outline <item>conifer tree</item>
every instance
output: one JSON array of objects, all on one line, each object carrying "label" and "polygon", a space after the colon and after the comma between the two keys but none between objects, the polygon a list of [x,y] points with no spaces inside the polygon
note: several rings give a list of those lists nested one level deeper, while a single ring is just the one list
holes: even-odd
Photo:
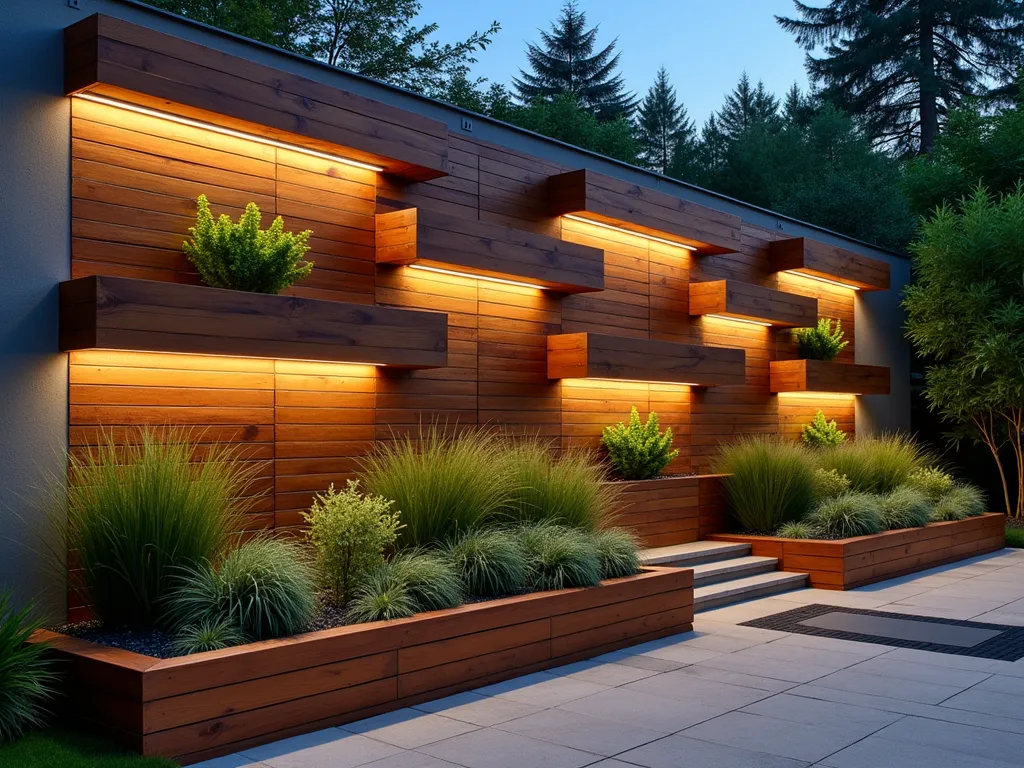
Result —
[{"label": "conifer tree", "polygon": [[520,70],[520,78],[513,78],[513,84],[520,99],[528,104],[539,100],[549,102],[564,94],[574,95],[581,106],[590,111],[600,120],[612,120],[622,117],[630,117],[637,104],[636,95],[625,92],[623,77],[616,73],[620,56],[615,51],[615,39],[600,51],[594,52],[599,27],[586,28],[586,14],[578,9],[574,0],[568,0],[563,7],[559,18],[552,25],[550,32],[540,31],[541,45],[530,43],[527,48],[527,58],[531,72]]},{"label": "conifer tree", "polygon": [[809,51],[821,47],[821,56],[808,55],[806,66],[811,79],[821,87],[821,98],[864,120],[870,138],[897,151],[930,150],[948,110],[968,95],[987,93],[991,86],[1009,82],[1021,60],[1021,44],[1024,39],[1024,4],[1019,0],[831,0],[821,8],[794,0],[798,18],[776,17],[779,24]]},{"label": "conifer tree", "polygon": [[706,174],[714,174],[720,171],[726,164],[729,142],[728,138],[722,130],[716,116],[712,114],[702,128],[700,141],[698,147],[698,157],[701,170]]},{"label": "conifer tree", "polygon": [[640,149],[640,158],[647,167],[661,173],[668,173],[674,161],[677,145],[681,142],[694,143],[695,129],[683,105],[678,103],[676,92],[669,82],[666,68],[660,67],[654,82],[638,109],[637,136]]},{"label": "conifer tree", "polygon": [[738,84],[731,94],[727,95],[725,104],[718,115],[719,128],[729,141],[735,140],[756,125],[766,125],[778,119],[779,102],[777,98],[766,90],[763,83],[759,81],[756,87],[752,86],[748,75],[744,72]]}]

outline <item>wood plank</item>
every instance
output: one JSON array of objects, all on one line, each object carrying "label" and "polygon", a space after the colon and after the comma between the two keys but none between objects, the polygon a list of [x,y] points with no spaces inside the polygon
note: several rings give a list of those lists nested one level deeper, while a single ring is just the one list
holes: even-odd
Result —
[{"label": "wood plank", "polygon": [[689,286],[689,312],[690,316],[711,315],[765,323],[780,327],[803,327],[815,325],[818,314],[817,299],[788,293],[758,285],[732,280],[715,280],[702,282],[692,282]]},{"label": "wood plank", "polygon": [[888,395],[890,390],[889,368],[885,367],[816,360],[782,360],[770,362],[771,377],[770,386],[772,392],[837,392],[864,395]]},{"label": "wood plank", "polygon": [[885,290],[890,289],[890,265],[886,262],[874,259],[849,250],[806,238],[787,238],[769,243],[769,254],[775,271],[793,271],[838,282],[864,291]]}]

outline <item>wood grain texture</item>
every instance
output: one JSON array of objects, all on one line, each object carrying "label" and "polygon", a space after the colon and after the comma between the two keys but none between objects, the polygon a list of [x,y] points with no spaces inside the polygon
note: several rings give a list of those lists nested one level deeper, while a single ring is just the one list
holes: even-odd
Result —
[{"label": "wood grain texture", "polygon": [[771,243],[769,250],[774,269],[778,271],[795,271],[836,281],[867,291],[888,290],[890,286],[890,264],[842,248],[806,238],[788,238]]},{"label": "wood grain texture", "polygon": [[740,250],[740,218],[652,189],[629,183],[586,169],[580,169],[554,176],[548,180],[549,211],[553,215],[575,215],[642,234],[668,239],[691,247],[701,254],[734,252]]},{"label": "wood grain texture", "polygon": [[959,521],[932,523],[922,528],[889,531],[874,535],[838,540],[811,540],[728,534],[712,534],[708,538],[715,541],[750,543],[755,556],[779,557],[779,570],[809,574],[809,586],[822,589],[847,590],[1001,549],[1005,546],[1005,515],[997,512]]},{"label": "wood grain texture", "polygon": [[[668,476],[638,481],[614,481],[609,484],[618,497],[615,525],[633,531],[642,547],[661,547],[697,541],[709,532],[724,530],[724,498],[720,492],[720,475]],[[721,528],[716,521],[723,517]]]},{"label": "wood grain texture", "polygon": [[60,348],[64,351],[86,349],[127,350],[360,363],[408,368],[443,367],[447,361],[447,316],[443,314],[254,293],[111,276],[91,276],[60,283]]},{"label": "wood grain texture", "polygon": [[340,724],[606,652],[632,644],[693,628],[693,575],[692,570],[650,567],[637,576],[607,581],[601,587],[529,594],[418,615],[409,619],[349,626],[173,659],[161,660],[40,630],[32,641],[49,641],[72,681],[66,712],[81,725],[113,735],[125,745],[149,755],[163,755],[188,764],[281,738]]},{"label": "wood grain texture", "polygon": [[866,395],[888,395],[890,388],[889,368],[885,367],[854,364],[834,361],[808,360],[785,360],[771,362],[771,391],[778,393],[795,392],[830,392]]},{"label": "wood grain texture", "polygon": [[549,336],[547,363],[549,379],[577,379],[595,378],[632,381],[665,382],[698,386],[716,386],[745,383],[744,350],[702,346],[665,341],[652,341],[585,332]]},{"label": "wood grain texture", "polygon": [[414,208],[376,215],[376,262],[387,265],[420,265],[494,278],[517,280],[566,294],[600,291],[604,289],[604,253],[599,249],[502,225],[486,223],[425,209]]},{"label": "wood grain texture", "polygon": [[805,327],[814,325],[818,316],[817,299],[784,292],[763,286],[732,280],[715,280],[689,283],[689,315],[695,316],[712,314],[736,319],[770,323],[779,327]]},{"label": "wood grain texture", "polygon": [[219,125],[344,156],[384,168],[389,173],[419,182],[448,174],[448,131],[444,123],[332,87],[103,14],[95,14],[65,29],[65,92],[70,94],[88,91]]}]

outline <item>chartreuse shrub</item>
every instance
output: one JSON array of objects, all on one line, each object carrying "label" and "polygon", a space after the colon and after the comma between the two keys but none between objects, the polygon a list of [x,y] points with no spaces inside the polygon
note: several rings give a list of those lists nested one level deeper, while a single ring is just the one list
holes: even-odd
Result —
[{"label": "chartreuse shrub", "polygon": [[628,425],[621,422],[614,426],[605,427],[602,437],[602,442],[608,453],[609,460],[615,472],[627,480],[641,480],[657,477],[665,467],[679,455],[679,451],[672,449],[672,430],[668,429],[661,433],[657,413],[650,412],[646,424],[641,421],[637,407],[632,407]]},{"label": "chartreuse shrub", "polygon": [[236,450],[219,446],[209,447],[202,459],[196,461],[196,445],[186,433],[172,431],[162,438],[153,430],[142,430],[121,446],[110,437],[84,456],[69,455],[71,481],[66,494],[66,537],[69,550],[75,550],[81,583],[98,618],[107,626],[154,626],[164,620],[168,601],[182,568],[197,567],[220,556],[245,504],[241,499],[253,476],[255,465],[239,461]]},{"label": "chartreuse shrub", "polygon": [[197,622],[183,626],[176,635],[172,645],[173,652],[178,655],[187,655],[226,648],[246,642],[246,637],[235,623],[227,619],[221,618],[203,618]]},{"label": "chartreuse shrub", "polygon": [[848,477],[833,469],[824,469],[819,467],[814,470],[813,480],[814,496],[817,503],[838,496],[850,490],[851,483]]},{"label": "chartreuse shrub", "polygon": [[810,447],[832,447],[844,442],[846,438],[846,433],[838,427],[835,420],[827,421],[823,412],[819,409],[811,422],[802,427],[802,441]]},{"label": "chartreuse shrub", "polygon": [[932,511],[932,520],[940,521],[958,520],[983,514],[986,510],[986,504],[984,495],[977,487],[970,485],[956,485],[941,497]]},{"label": "chartreuse shrub", "polygon": [[179,586],[169,599],[170,615],[176,626],[183,627],[200,621],[225,622],[232,624],[249,639],[256,640],[292,635],[304,630],[312,618],[316,603],[313,571],[306,559],[306,554],[297,542],[260,534],[234,548],[218,563],[183,569]]},{"label": "chartreuse shrub", "polygon": [[400,510],[404,527],[399,533],[398,546],[403,547],[428,547],[460,535],[484,523],[501,517],[507,510],[512,498],[509,462],[505,460],[505,443],[496,432],[483,430],[467,430],[458,435],[447,433],[437,424],[422,430],[416,438],[410,435],[381,443],[363,462],[363,479],[368,493],[393,501],[396,509]]},{"label": "chartreuse shrub", "polygon": [[386,550],[394,545],[400,529],[400,512],[392,510],[393,502],[381,497],[360,494],[358,481],[349,480],[344,490],[336,491],[332,484],[325,493],[316,496],[309,512],[304,515],[309,527],[306,534],[315,552],[315,563],[320,582],[334,602],[347,603],[360,581],[368,573],[384,564]]},{"label": "chartreuse shrub", "polygon": [[889,493],[897,487],[908,483],[912,474],[929,465],[928,457],[911,438],[899,434],[872,438],[860,438],[814,454],[819,466],[827,470],[831,469],[849,477],[853,491],[871,493]]},{"label": "chartreuse shrub", "polygon": [[820,318],[815,327],[797,329],[792,332],[799,345],[799,354],[802,359],[807,359],[827,361],[833,360],[850,343],[843,340],[844,334],[842,330],[840,320],[836,319],[834,330],[832,320],[828,318]]},{"label": "chartreuse shrub", "polygon": [[508,444],[503,453],[503,459],[507,466],[509,486],[508,513],[515,522],[551,522],[585,530],[596,530],[611,512],[617,494],[612,484],[604,482],[604,468],[587,453],[573,450],[554,457],[546,445],[535,439]]},{"label": "chartreuse shrub", "polygon": [[715,462],[715,471],[729,475],[723,481],[731,512],[745,531],[772,533],[785,523],[802,519],[814,504],[814,474],[807,453],[799,444],[774,437],[746,437],[721,448]]},{"label": "chartreuse shrub", "polygon": [[620,528],[610,528],[593,533],[593,538],[600,561],[600,575],[602,580],[606,579],[619,578],[635,575],[640,569],[639,547],[635,536],[630,532]]},{"label": "chartreuse shrub", "polygon": [[262,216],[255,203],[249,202],[237,223],[224,213],[215,221],[205,194],[197,198],[197,223],[189,229],[193,239],[184,243],[183,248],[190,261],[195,265],[204,283],[213,287],[269,294],[276,294],[312,273],[313,263],[301,261],[309,249],[308,240],[312,233],[308,230],[297,234],[283,231],[283,219],[277,216],[268,230],[260,230]]},{"label": "chartreuse shrub", "polygon": [[846,538],[878,533],[883,530],[883,525],[878,496],[865,493],[850,492],[823,502],[806,518],[806,522],[825,536],[831,538]]},{"label": "chartreuse shrub", "polygon": [[517,532],[525,556],[527,585],[531,590],[538,591],[593,586],[600,582],[602,561],[594,537],[576,529],[545,523],[522,527]]},{"label": "chartreuse shrub", "polygon": [[811,524],[805,521],[790,521],[780,526],[775,535],[782,538],[801,539],[814,539],[820,535],[817,529]]},{"label": "chartreuse shrub", "polygon": [[466,594],[475,597],[496,597],[518,593],[526,589],[527,567],[524,552],[517,535],[511,531],[497,528],[471,530],[446,544],[442,553],[451,562],[459,576]]},{"label": "chartreuse shrub", "polygon": [[906,484],[923,492],[931,503],[937,503],[940,498],[953,489],[955,483],[953,477],[940,469],[933,467],[926,467],[913,471],[907,479]]},{"label": "chartreuse shrub", "polygon": [[17,610],[12,606],[9,593],[0,593],[0,744],[14,740],[30,729],[41,725],[46,717],[48,703],[54,696],[57,677],[46,654],[47,648],[45,643],[27,644],[27,639],[42,625],[31,618],[31,606]]},{"label": "chartreuse shrub", "polygon": [[932,506],[928,498],[921,490],[908,485],[898,487],[888,494],[881,496],[879,502],[879,509],[883,526],[887,530],[894,530],[907,528],[920,527],[925,525],[931,520]]}]

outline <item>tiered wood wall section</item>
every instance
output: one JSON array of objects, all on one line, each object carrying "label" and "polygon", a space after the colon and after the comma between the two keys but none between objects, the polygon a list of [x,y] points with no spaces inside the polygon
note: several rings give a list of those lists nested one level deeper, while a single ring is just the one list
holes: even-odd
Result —
[{"label": "tiered wood wall section", "polygon": [[[548,179],[576,170],[460,135],[449,135],[444,165],[448,175],[417,184],[300,153],[72,98],[72,277],[111,275],[197,285],[198,277],[180,249],[195,215],[195,196],[205,192],[216,212],[238,217],[247,201],[257,202],[266,220],[281,214],[288,230],[312,229],[313,274],[285,295],[447,313],[449,362],[444,368],[398,373],[356,365],[142,352],[80,351],[70,354],[70,442],[77,450],[95,441],[103,426],[118,434],[135,425],[189,424],[202,430],[207,439],[243,442],[254,460],[267,461],[258,490],[269,491],[251,515],[251,526],[297,526],[314,493],[348,478],[372,443],[437,419],[450,425],[493,424],[521,434],[537,434],[565,447],[596,447],[603,426],[627,418],[631,406],[658,412],[663,426],[672,427],[680,455],[669,472],[707,472],[716,445],[743,433],[780,431],[795,436],[819,407],[848,432],[854,429],[853,395],[772,395],[769,391],[769,362],[795,356],[788,332],[689,315],[689,283],[727,278],[817,299],[819,315],[840,318],[850,343],[839,360],[853,363],[856,344],[853,291],[786,272],[775,274],[768,247],[780,234],[666,195],[619,182],[614,186],[637,212],[650,201],[666,229],[682,205],[681,221],[702,229],[715,250],[734,248],[736,252],[698,254],[664,242],[552,215]],[[604,251],[604,291],[572,295],[375,264],[375,215],[412,207],[435,214],[559,239]],[[547,337],[580,332],[744,350],[745,383],[704,390],[671,384],[548,379]],[[605,182],[589,173],[586,177],[599,192]]]}]

